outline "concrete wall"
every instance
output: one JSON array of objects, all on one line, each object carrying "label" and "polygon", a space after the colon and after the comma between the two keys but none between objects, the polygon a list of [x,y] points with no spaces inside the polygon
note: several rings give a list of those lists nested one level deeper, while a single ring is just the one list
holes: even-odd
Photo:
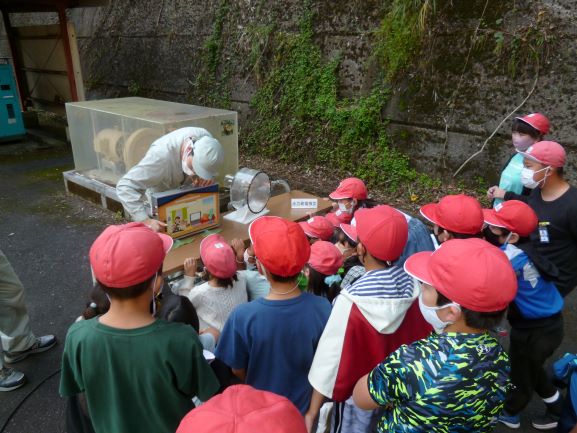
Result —
[{"label": "concrete wall", "polygon": [[[577,86],[573,78],[577,72],[577,11],[572,0],[515,0],[469,0],[465,2],[436,0],[437,11],[427,30],[422,49],[412,68],[400,77],[394,87],[386,115],[391,119],[390,128],[394,145],[408,153],[416,166],[423,170],[450,173],[481,145],[505,115],[523,100],[532,86],[538,62],[538,87],[518,114],[539,110],[549,116],[553,126],[550,136],[565,145],[572,155],[577,150],[576,107],[573,101]],[[88,99],[125,96],[131,92],[155,98],[194,103],[187,95],[200,69],[202,47],[211,34],[215,18],[221,10],[221,0],[117,0],[104,7],[71,9],[68,18],[76,27],[85,86]],[[373,49],[371,35],[383,17],[382,0],[350,0],[320,1],[313,1],[315,13],[315,36],[328,59],[339,51],[342,60],[339,70],[342,96],[352,96],[365,93],[372,85],[371,60]],[[258,86],[257,74],[247,65],[246,58],[250,51],[250,32],[256,27],[276,23],[276,31],[296,32],[303,5],[302,0],[265,1],[247,0],[231,0],[223,22],[223,49],[231,70],[232,107],[240,112],[241,128],[249,109],[249,102]],[[482,155],[469,165],[465,176],[492,178],[512,149],[509,136],[511,121],[507,121]],[[546,39],[538,50],[537,63],[527,54],[527,44],[534,43],[535,33]],[[28,14],[11,18],[14,25],[23,25],[32,20]],[[505,35],[501,54],[496,54],[497,31]],[[575,180],[576,158],[571,155],[568,173]],[[519,55],[512,47],[517,42],[525,54]],[[511,62],[509,56],[514,54],[521,58]],[[511,73],[510,64],[517,70]]]}]

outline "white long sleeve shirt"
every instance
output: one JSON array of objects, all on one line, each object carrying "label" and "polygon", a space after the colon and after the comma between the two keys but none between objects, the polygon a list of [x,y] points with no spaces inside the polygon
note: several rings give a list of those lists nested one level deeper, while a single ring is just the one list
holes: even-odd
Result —
[{"label": "white long sleeve shirt", "polygon": [[150,203],[150,194],[154,192],[161,192],[176,188],[190,181],[182,170],[181,145],[189,136],[195,140],[206,135],[212,137],[208,131],[202,128],[190,127],[185,127],[166,134],[153,142],[143,159],[126,173],[118,182],[116,188],[117,194],[123,205],[134,221],[142,221],[149,218],[146,208],[146,202]]}]

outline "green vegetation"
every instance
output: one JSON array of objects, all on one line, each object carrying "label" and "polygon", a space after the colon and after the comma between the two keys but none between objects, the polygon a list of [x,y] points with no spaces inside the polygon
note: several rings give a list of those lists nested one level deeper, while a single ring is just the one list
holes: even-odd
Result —
[{"label": "green vegetation", "polygon": [[[439,184],[427,176],[418,173],[410,166],[408,157],[392,147],[386,130],[387,122],[383,115],[389,96],[389,85],[399,73],[409,66],[418,50],[427,21],[435,9],[435,0],[393,0],[383,12],[384,19],[373,34],[374,61],[378,62],[380,75],[374,82],[372,89],[365,95],[353,98],[342,98],[338,93],[339,54],[326,60],[314,38],[311,0],[304,0],[303,12],[297,33],[279,31],[273,17],[269,23],[251,24],[242,30],[227,28],[230,10],[229,0],[221,0],[214,22],[212,33],[204,45],[196,79],[190,82],[189,96],[193,103],[226,108],[230,106],[230,56],[242,58],[240,67],[248,73],[244,84],[252,77],[257,83],[257,91],[251,101],[252,115],[243,128],[242,151],[264,155],[308,167],[323,165],[335,170],[342,176],[353,175],[361,177],[371,185],[393,190],[403,184],[414,182],[425,188]],[[238,51],[242,45],[248,47],[242,54]]]},{"label": "green vegetation", "polygon": [[511,30],[507,31],[503,30],[503,19],[499,18],[493,23],[481,19],[479,33],[473,42],[475,50],[479,53],[486,49],[492,50],[492,55],[499,61],[495,64],[513,79],[525,72],[535,73],[536,68],[547,60],[550,45],[555,37],[549,29],[553,28],[550,22],[550,18],[543,9],[535,8],[535,18],[527,23],[522,24]]},{"label": "green vegetation", "polygon": [[204,44],[202,53],[200,59],[199,72],[194,82],[192,82],[189,91],[189,98],[194,99],[195,104],[216,107],[228,107],[230,104],[230,96],[229,81],[230,71],[228,66],[231,62],[222,62],[223,50],[224,24],[230,9],[229,0],[221,0],[213,25],[213,30],[211,35]]},{"label": "green vegetation", "polygon": [[385,79],[390,82],[404,69],[412,62],[420,47],[423,35],[429,16],[434,13],[436,4],[434,0],[393,0],[379,27],[376,32],[375,52],[384,69]]},{"label": "green vegetation", "polygon": [[379,57],[383,62],[383,74],[368,95],[352,99],[340,98],[338,94],[338,77],[339,57],[324,60],[320,49],[314,40],[310,4],[306,3],[297,34],[273,33],[270,26],[261,28],[257,46],[250,51],[258,72],[259,88],[251,103],[255,114],[250,124],[244,142],[244,151],[260,153],[283,160],[311,166],[321,164],[361,177],[372,185],[394,190],[403,183],[416,181],[423,184],[433,182],[426,176],[420,175],[411,167],[407,156],[391,147],[386,130],[386,121],[382,114],[388,99],[388,80],[409,63],[418,45],[414,31],[410,35],[411,41],[405,42],[406,34],[397,34],[392,38],[384,38],[384,32],[389,31],[399,17],[416,25],[424,21],[432,5],[431,0],[396,0],[383,21],[376,43]]}]

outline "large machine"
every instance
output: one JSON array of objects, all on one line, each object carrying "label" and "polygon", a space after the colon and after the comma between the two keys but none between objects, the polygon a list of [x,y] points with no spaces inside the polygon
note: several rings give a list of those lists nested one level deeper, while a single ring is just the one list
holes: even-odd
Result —
[{"label": "large machine", "polygon": [[176,129],[191,126],[200,127],[209,131],[224,146],[225,158],[218,183],[223,184],[225,173],[235,173],[238,169],[238,141],[237,112],[137,97],[122,98],[66,103],[66,109],[76,171],[86,177],[114,186],[123,175],[141,160],[152,143],[160,137]]},{"label": "large machine", "polygon": [[0,58],[0,140],[10,140],[19,138],[25,135],[25,131],[23,121],[22,112],[12,69],[9,59],[4,58]]}]

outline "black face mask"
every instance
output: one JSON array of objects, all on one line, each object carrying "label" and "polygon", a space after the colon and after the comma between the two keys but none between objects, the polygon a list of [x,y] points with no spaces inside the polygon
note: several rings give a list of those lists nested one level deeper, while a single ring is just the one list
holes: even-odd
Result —
[{"label": "black face mask", "polygon": [[483,234],[486,241],[497,247],[501,247],[502,244],[499,240],[500,236],[493,233],[488,226],[483,229]]}]

